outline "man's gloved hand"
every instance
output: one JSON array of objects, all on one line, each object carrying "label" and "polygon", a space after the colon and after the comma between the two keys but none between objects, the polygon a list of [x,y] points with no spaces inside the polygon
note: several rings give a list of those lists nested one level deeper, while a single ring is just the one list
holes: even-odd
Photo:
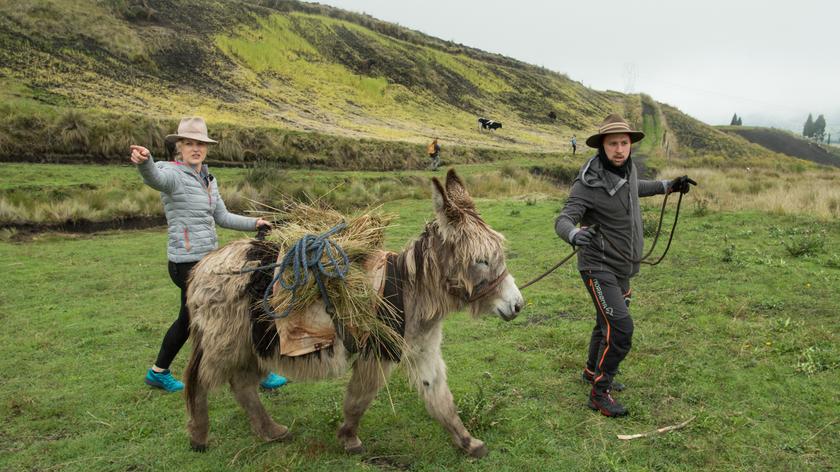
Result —
[{"label": "man's gloved hand", "polygon": [[677,192],[684,193],[682,194],[688,193],[690,189],[690,185],[697,185],[697,182],[694,181],[686,175],[671,180],[668,189],[668,193]]},{"label": "man's gloved hand", "polygon": [[571,243],[575,246],[581,247],[585,247],[592,243],[594,239],[595,232],[595,228],[591,227],[581,227],[579,231],[578,231],[573,235]]}]

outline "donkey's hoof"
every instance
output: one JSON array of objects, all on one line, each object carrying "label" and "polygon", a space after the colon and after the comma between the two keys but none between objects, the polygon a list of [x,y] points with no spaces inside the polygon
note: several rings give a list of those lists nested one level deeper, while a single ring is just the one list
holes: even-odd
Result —
[{"label": "donkey's hoof", "polygon": [[364,446],[360,443],[352,446],[345,446],[345,451],[350,454],[361,454],[365,452],[365,450]]},{"label": "donkey's hoof", "polygon": [[286,426],[275,424],[265,433],[261,435],[262,439],[263,439],[267,442],[273,442],[282,441],[290,438],[291,436],[290,430]]},{"label": "donkey's hoof", "polygon": [[470,457],[477,458],[481,458],[486,456],[489,452],[487,447],[481,440],[474,439],[472,443],[466,452]]},{"label": "donkey's hoof", "polygon": [[192,441],[190,441],[190,446],[192,451],[196,452],[203,453],[207,451],[207,444],[205,443],[203,444]]},{"label": "donkey's hoof", "polygon": [[364,452],[364,447],[360,439],[356,436],[345,436],[339,433],[339,438],[342,442],[346,452],[352,454],[360,454]]}]

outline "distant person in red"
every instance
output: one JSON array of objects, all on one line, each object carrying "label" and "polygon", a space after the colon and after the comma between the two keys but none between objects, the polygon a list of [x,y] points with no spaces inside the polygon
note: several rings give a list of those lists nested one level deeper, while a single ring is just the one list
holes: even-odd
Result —
[{"label": "distant person in red", "polygon": [[[270,223],[264,219],[247,217],[228,212],[219,192],[217,182],[204,162],[207,155],[208,145],[218,143],[208,137],[207,128],[203,117],[182,118],[176,134],[166,136],[165,141],[176,144],[176,161],[155,162],[147,148],[136,145],[130,145],[130,161],[136,165],[145,183],[151,187],[160,191],[168,226],[168,246],[167,250],[169,274],[172,281],[181,291],[181,303],[179,315],[166,332],[154,365],[148,369],[144,380],[146,384],[170,392],[177,392],[185,386],[170,373],[169,366],[189,337],[189,313],[186,304],[187,283],[190,270],[207,254],[218,247],[216,225],[241,231],[252,231],[261,227],[270,228]],[[286,378],[270,372],[260,385],[268,389],[278,388],[286,383]]]},{"label": "distant person in red", "polygon": [[427,151],[432,161],[430,165],[430,170],[436,171],[440,164],[440,152],[441,148],[438,142],[437,136],[427,147]]},{"label": "distant person in red", "polygon": [[[581,377],[592,385],[589,396],[589,407],[613,418],[627,414],[626,408],[611,397],[611,392],[623,390],[623,386],[613,380],[621,363],[630,350],[634,326],[629,310],[631,296],[630,279],[638,273],[643,250],[643,229],[639,198],[678,191],[686,194],[692,181],[687,176],[663,181],[639,179],[638,172],[631,159],[631,144],[644,139],[644,133],[633,130],[619,115],[611,114],[604,121],[597,132],[586,140],[587,146],[598,150],[597,154],[586,161],[573,184],[567,202],[555,222],[556,233],[567,242],[580,248],[577,256],[580,275],[596,309],[596,323],[591,335],[587,361]],[[608,243],[607,239],[615,243],[615,247]],[[598,231],[592,229],[597,223]]]}]

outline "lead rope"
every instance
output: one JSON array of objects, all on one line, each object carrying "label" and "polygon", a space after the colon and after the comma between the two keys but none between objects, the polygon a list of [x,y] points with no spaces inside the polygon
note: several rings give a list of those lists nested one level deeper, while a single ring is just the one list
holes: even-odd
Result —
[{"label": "lead rope", "polygon": [[666,256],[670,248],[675,232],[679,216],[681,204],[684,193],[680,192],[676,209],[674,220],[666,248],[660,257],[656,261],[652,262],[647,261],[654,249],[659,238],[663,221],[665,205],[667,202],[668,194],[666,194],[663,204],[659,223],[653,244],[648,253],[638,260],[626,257],[608,237],[601,231],[601,235],[606,242],[610,245],[621,258],[628,262],[646,264],[652,266],[658,265]]},{"label": "lead rope", "polygon": [[[678,221],[683,194],[684,193],[680,192],[676,210],[675,217],[669,239],[665,250],[661,256],[654,262],[649,262],[645,260],[650,257],[656,246],[661,233],[665,210],[669,194],[665,194],[660,213],[659,222],[652,246],[646,255],[637,261],[631,259],[626,257],[618,250],[613,242],[607,238],[605,234],[600,231],[599,225],[596,224],[591,227],[593,231],[599,233],[622,258],[631,263],[642,263],[654,266],[658,264],[664,259],[670,248]],[[569,260],[579,252],[580,247],[576,247],[571,253],[541,275],[518,287],[521,290],[539,281],[553,272]]]}]

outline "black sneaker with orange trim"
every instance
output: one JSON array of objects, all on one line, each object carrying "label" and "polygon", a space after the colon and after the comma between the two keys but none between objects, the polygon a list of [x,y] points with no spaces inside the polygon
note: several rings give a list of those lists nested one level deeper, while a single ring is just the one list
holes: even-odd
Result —
[{"label": "black sneaker with orange trim", "polygon": [[611,417],[618,417],[627,415],[628,413],[626,408],[611,397],[609,390],[601,392],[597,391],[593,388],[590,394],[588,406],[594,410],[600,411],[604,416]]},{"label": "black sneaker with orange trim", "polygon": [[[581,374],[581,379],[585,382],[591,385],[594,381],[594,372],[585,367]],[[618,392],[625,390],[625,385],[621,383],[613,381],[611,385],[611,390]]]}]

